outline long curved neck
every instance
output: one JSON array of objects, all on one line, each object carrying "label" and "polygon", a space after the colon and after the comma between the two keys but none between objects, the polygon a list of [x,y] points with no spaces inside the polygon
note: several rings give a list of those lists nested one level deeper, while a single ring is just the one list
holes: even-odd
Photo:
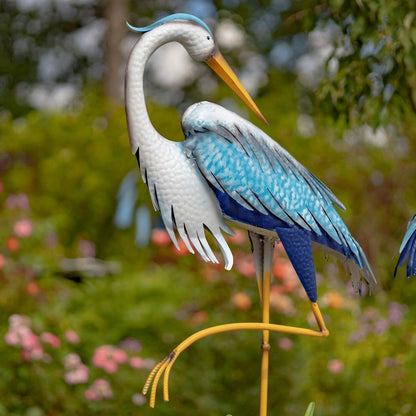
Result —
[{"label": "long curved neck", "polygon": [[158,48],[169,41],[175,40],[178,34],[173,25],[166,25],[146,33],[142,35],[139,41],[134,46],[129,58],[126,71],[125,84],[125,92],[126,114],[131,148],[134,155],[138,148],[147,148],[157,146],[158,142],[166,140],[154,128],[149,118],[146,107],[143,86],[143,81],[145,66],[152,53]]}]

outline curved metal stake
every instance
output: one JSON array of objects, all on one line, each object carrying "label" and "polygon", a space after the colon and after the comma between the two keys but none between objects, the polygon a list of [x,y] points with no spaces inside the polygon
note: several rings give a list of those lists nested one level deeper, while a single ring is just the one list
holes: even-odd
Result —
[{"label": "curved metal stake", "polygon": [[[212,327],[199,331],[189,337],[177,346],[173,351],[154,367],[147,379],[142,394],[146,394],[152,382],[156,384],[156,388],[152,386],[152,390],[156,392],[157,382],[164,371],[164,400],[168,402],[168,384],[170,371],[175,361],[182,352],[195,342],[208,336],[220,333],[241,330],[265,330],[283,333],[316,337],[327,337],[329,333],[325,326],[317,304],[311,303],[314,314],[320,327],[320,331],[305,328],[274,324],[259,323],[253,322],[224,324]],[[151,395],[150,402],[150,407],[155,407],[155,396]],[[324,324],[321,328],[320,322]]]},{"label": "curved metal stake", "polygon": [[[260,416],[267,416],[268,390],[268,381],[269,359],[269,352],[270,348],[269,339],[269,330],[264,330],[262,334],[262,343],[261,374],[260,397]],[[269,318],[270,312],[269,308],[270,306],[270,285],[271,275],[270,270],[266,270],[263,277],[262,311],[262,322],[265,324],[269,324]]]}]

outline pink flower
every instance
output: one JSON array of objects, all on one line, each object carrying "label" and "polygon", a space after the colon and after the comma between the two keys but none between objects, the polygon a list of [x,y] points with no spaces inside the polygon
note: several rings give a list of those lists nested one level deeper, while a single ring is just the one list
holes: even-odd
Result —
[{"label": "pink flower", "polygon": [[235,234],[236,235],[228,237],[229,241],[234,244],[236,245],[240,245],[244,243],[246,240],[246,232],[240,229],[236,229],[234,230]]},{"label": "pink flower", "polygon": [[125,350],[127,350],[133,352],[139,352],[142,348],[142,347],[139,341],[133,338],[127,338],[123,340],[118,344]]},{"label": "pink flower", "polygon": [[131,357],[129,361],[130,366],[135,369],[139,369],[143,368],[143,359],[139,357],[135,356],[133,357]]},{"label": "pink flower", "polygon": [[278,345],[280,349],[285,350],[290,350],[293,346],[293,341],[290,339],[286,337],[283,337],[278,339]]},{"label": "pink flower", "polygon": [[111,387],[108,381],[104,379],[96,379],[94,383],[93,384],[94,388],[100,393],[103,398],[111,398],[113,397],[113,393],[111,389]]},{"label": "pink flower", "polygon": [[74,353],[70,353],[63,358],[63,363],[65,368],[70,370],[73,369],[77,368],[80,363],[81,363],[81,359],[78,354]]},{"label": "pink flower", "polygon": [[113,398],[113,393],[110,385],[107,380],[101,379],[96,379],[93,383],[84,393],[84,397],[88,400],[93,401],[100,401],[104,398],[105,399],[109,399]]},{"label": "pink flower", "polygon": [[246,256],[239,259],[236,259],[235,264],[237,271],[241,274],[246,277],[251,277],[255,276],[255,268],[254,263],[251,257]]},{"label": "pink flower", "polygon": [[92,364],[98,368],[101,368],[108,373],[114,373],[118,370],[118,365],[127,362],[128,358],[127,354],[122,350],[110,345],[104,345],[97,348],[94,353],[92,360]]},{"label": "pink flower", "polygon": [[9,209],[16,209],[28,210],[29,208],[29,200],[26,194],[22,193],[21,193],[17,195],[12,194],[7,197],[6,202],[6,207]]},{"label": "pink flower", "polygon": [[404,315],[407,311],[408,309],[407,305],[400,304],[397,302],[391,302],[389,305],[388,310],[389,318],[392,325],[398,325],[402,322]]},{"label": "pink flower", "polygon": [[150,358],[147,358],[143,359],[143,368],[146,369],[154,369],[152,368],[156,365],[156,361],[154,359]]},{"label": "pink flower", "polygon": [[118,370],[118,366],[116,362],[114,361],[106,361],[101,368],[109,374],[113,374],[114,373]]},{"label": "pink flower", "polygon": [[377,335],[381,335],[389,328],[390,324],[388,319],[384,318],[381,318],[375,322],[373,332]]},{"label": "pink flower", "polygon": [[101,400],[101,399],[96,391],[90,388],[84,392],[84,396],[87,400],[92,401],[97,401]]},{"label": "pink flower", "polygon": [[89,375],[89,368],[85,365],[81,363],[74,369],[64,374],[64,379],[67,383],[71,385],[84,383],[88,381]]},{"label": "pink flower", "polygon": [[20,344],[20,339],[17,332],[15,331],[11,331],[9,330],[5,335],[4,339],[7,344],[13,346],[19,346]]},{"label": "pink flower", "polygon": [[75,331],[71,330],[67,330],[64,334],[64,338],[70,343],[74,344],[78,344],[80,342],[80,338],[78,334]]},{"label": "pink flower", "polygon": [[113,353],[113,360],[118,364],[123,364],[127,362],[128,360],[128,356],[126,352],[120,349],[116,349]]},{"label": "pink flower", "polygon": [[21,355],[24,361],[28,361],[28,362],[32,360],[31,352],[28,350],[23,349],[22,351],[21,349]]},{"label": "pink flower", "polygon": [[21,339],[21,343],[22,347],[28,350],[30,350],[38,346],[39,342],[39,340],[38,336],[34,334],[30,331],[30,332],[24,335],[22,341]]},{"label": "pink flower", "polygon": [[21,326],[28,327],[31,325],[31,321],[30,318],[24,315],[23,315],[14,314],[10,316],[8,320],[11,327],[19,327]]},{"label": "pink flower", "polygon": [[50,345],[51,345],[52,348],[58,348],[61,346],[61,342],[59,338],[55,335],[49,332],[42,332],[40,335],[40,337],[41,341]]},{"label": "pink flower", "polygon": [[70,353],[64,357],[63,362],[64,366],[67,371],[64,376],[64,380],[69,384],[73,385],[87,382],[89,377],[89,369],[86,365],[82,363],[81,359],[78,354],[74,353]]},{"label": "pink flower", "polygon": [[343,372],[344,368],[344,363],[339,359],[333,359],[329,361],[327,367],[329,371],[333,374],[339,374]]},{"label": "pink flower", "polygon": [[146,399],[144,395],[139,393],[132,395],[132,401],[136,406],[140,406],[144,404],[146,401]]},{"label": "pink flower", "polygon": [[96,251],[95,244],[92,242],[85,240],[80,240],[78,244],[78,249],[82,256],[85,257],[95,257]]},{"label": "pink flower", "polygon": [[33,226],[31,221],[27,219],[22,220],[18,221],[14,224],[13,232],[14,230],[15,235],[21,238],[27,238],[32,234],[32,230]]},{"label": "pink flower", "polygon": [[165,229],[154,229],[152,232],[151,239],[153,244],[157,246],[169,246],[171,241],[169,235]]}]

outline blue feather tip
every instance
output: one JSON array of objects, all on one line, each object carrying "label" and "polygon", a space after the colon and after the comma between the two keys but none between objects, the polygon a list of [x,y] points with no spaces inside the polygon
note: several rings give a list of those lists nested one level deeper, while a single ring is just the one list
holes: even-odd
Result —
[{"label": "blue feather tip", "polygon": [[142,33],[150,31],[157,27],[169,22],[177,20],[182,20],[194,22],[201,26],[213,37],[212,33],[208,26],[199,18],[190,14],[184,13],[177,13],[170,15],[158,20],[152,24],[144,27],[135,27],[130,24],[126,22],[127,27],[134,32]]},{"label": "blue feather tip", "polygon": [[398,268],[404,264],[407,258],[407,265],[406,270],[408,279],[411,276],[416,276],[416,213],[409,222],[407,231],[403,239],[401,246],[399,250],[400,256],[394,271],[394,276],[398,275],[397,274]]}]

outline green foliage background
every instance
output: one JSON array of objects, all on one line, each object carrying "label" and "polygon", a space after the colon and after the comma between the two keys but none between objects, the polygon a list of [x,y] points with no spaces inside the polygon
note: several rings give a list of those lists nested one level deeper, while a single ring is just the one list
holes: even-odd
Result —
[{"label": "green foliage background", "polygon": [[[177,257],[170,247],[135,247],[133,230],[117,230],[113,224],[117,190],[124,175],[138,167],[130,152],[123,108],[108,104],[100,89],[88,83],[79,100],[65,113],[43,114],[20,105],[2,89],[2,102],[6,110],[0,113],[0,180],[4,188],[0,195],[0,253],[6,261],[0,269],[0,374],[0,415],[23,415],[27,416],[88,414],[193,415],[252,415],[258,413],[260,360],[260,334],[252,332],[216,335],[195,344],[178,359],[171,375],[171,402],[163,404],[159,390],[156,410],[133,404],[131,396],[140,390],[149,371],[122,366],[112,375],[90,364],[95,349],[101,345],[116,345],[130,336],[142,342],[141,358],[161,359],[188,335],[200,329],[220,323],[261,320],[261,310],[255,280],[204,264],[196,256]],[[373,7],[376,2],[329,2],[330,17],[341,23],[351,11],[356,17],[350,37],[358,45],[381,38],[377,21],[389,15],[381,34],[395,38],[377,58],[360,59],[359,52],[340,60],[340,70],[334,79],[324,80],[315,98],[324,106],[315,108],[315,135],[305,139],[296,129],[299,114],[298,101],[304,94],[293,76],[270,70],[268,83],[260,92],[256,101],[271,125],[261,127],[331,188],[348,209],[341,216],[366,253],[379,282],[372,296],[359,297],[352,295],[341,264],[334,268],[319,252],[316,257],[321,305],[331,334],[327,340],[291,337],[292,347],[286,350],[278,346],[281,335],[271,334],[269,414],[303,415],[310,401],[316,402],[315,415],[414,415],[416,349],[414,300],[416,289],[413,281],[404,279],[404,270],[393,280],[397,251],[408,221],[416,208],[415,180],[416,128],[410,93],[414,87],[414,18],[409,1],[406,14],[391,2],[381,2],[378,10]],[[60,349],[48,349],[52,362],[24,361],[20,350],[3,341],[11,314],[30,316],[34,333],[49,331],[63,340]],[[60,263],[63,258],[80,256],[78,242],[85,240],[95,243],[97,258],[121,262],[121,273],[97,278],[78,276],[82,283],[63,278]],[[381,97],[372,97],[367,76],[372,62],[393,55],[395,67],[383,82],[394,84],[396,93],[387,104]],[[180,115],[177,110],[148,103],[153,124],[164,136],[181,140]],[[288,295],[295,306],[293,316],[277,308],[272,309],[271,322],[307,327],[308,302],[297,293]],[[88,384],[68,385],[64,380],[63,357],[74,351],[91,370]],[[387,141],[381,146],[365,139],[357,129],[353,141],[349,132],[365,120],[371,124],[390,123]],[[85,388],[99,376],[111,382],[114,398],[93,403],[84,397]],[[16,222],[27,217],[33,222],[33,233],[28,239],[19,239],[20,249],[12,251],[6,246]],[[242,2],[234,11],[244,18],[273,6],[271,2]],[[21,193],[28,194],[31,209],[26,212],[7,208],[7,197]],[[389,321],[390,307],[396,304],[404,305],[408,309],[400,323]],[[253,304],[245,311],[232,301],[235,293],[245,293]],[[80,344],[73,345],[64,341],[64,333],[70,328],[80,334]],[[301,9],[316,10],[316,2],[296,2],[287,17]],[[151,207],[146,187],[139,181],[139,203]],[[296,29],[316,23],[316,15],[305,13]],[[342,306],[325,301],[334,290],[342,299]],[[222,85],[213,100],[229,98],[231,93]],[[247,241],[241,246],[233,245],[233,252],[250,253]],[[329,369],[333,359],[344,366],[339,374]],[[52,247],[45,242],[52,233],[58,238]],[[272,43],[263,42],[261,52],[267,54]],[[30,293],[27,285],[35,283],[38,291]],[[154,12],[146,1],[145,13]],[[382,330],[376,325],[391,322]],[[363,337],[353,339],[358,330]],[[215,2],[219,9],[224,2]]]}]

